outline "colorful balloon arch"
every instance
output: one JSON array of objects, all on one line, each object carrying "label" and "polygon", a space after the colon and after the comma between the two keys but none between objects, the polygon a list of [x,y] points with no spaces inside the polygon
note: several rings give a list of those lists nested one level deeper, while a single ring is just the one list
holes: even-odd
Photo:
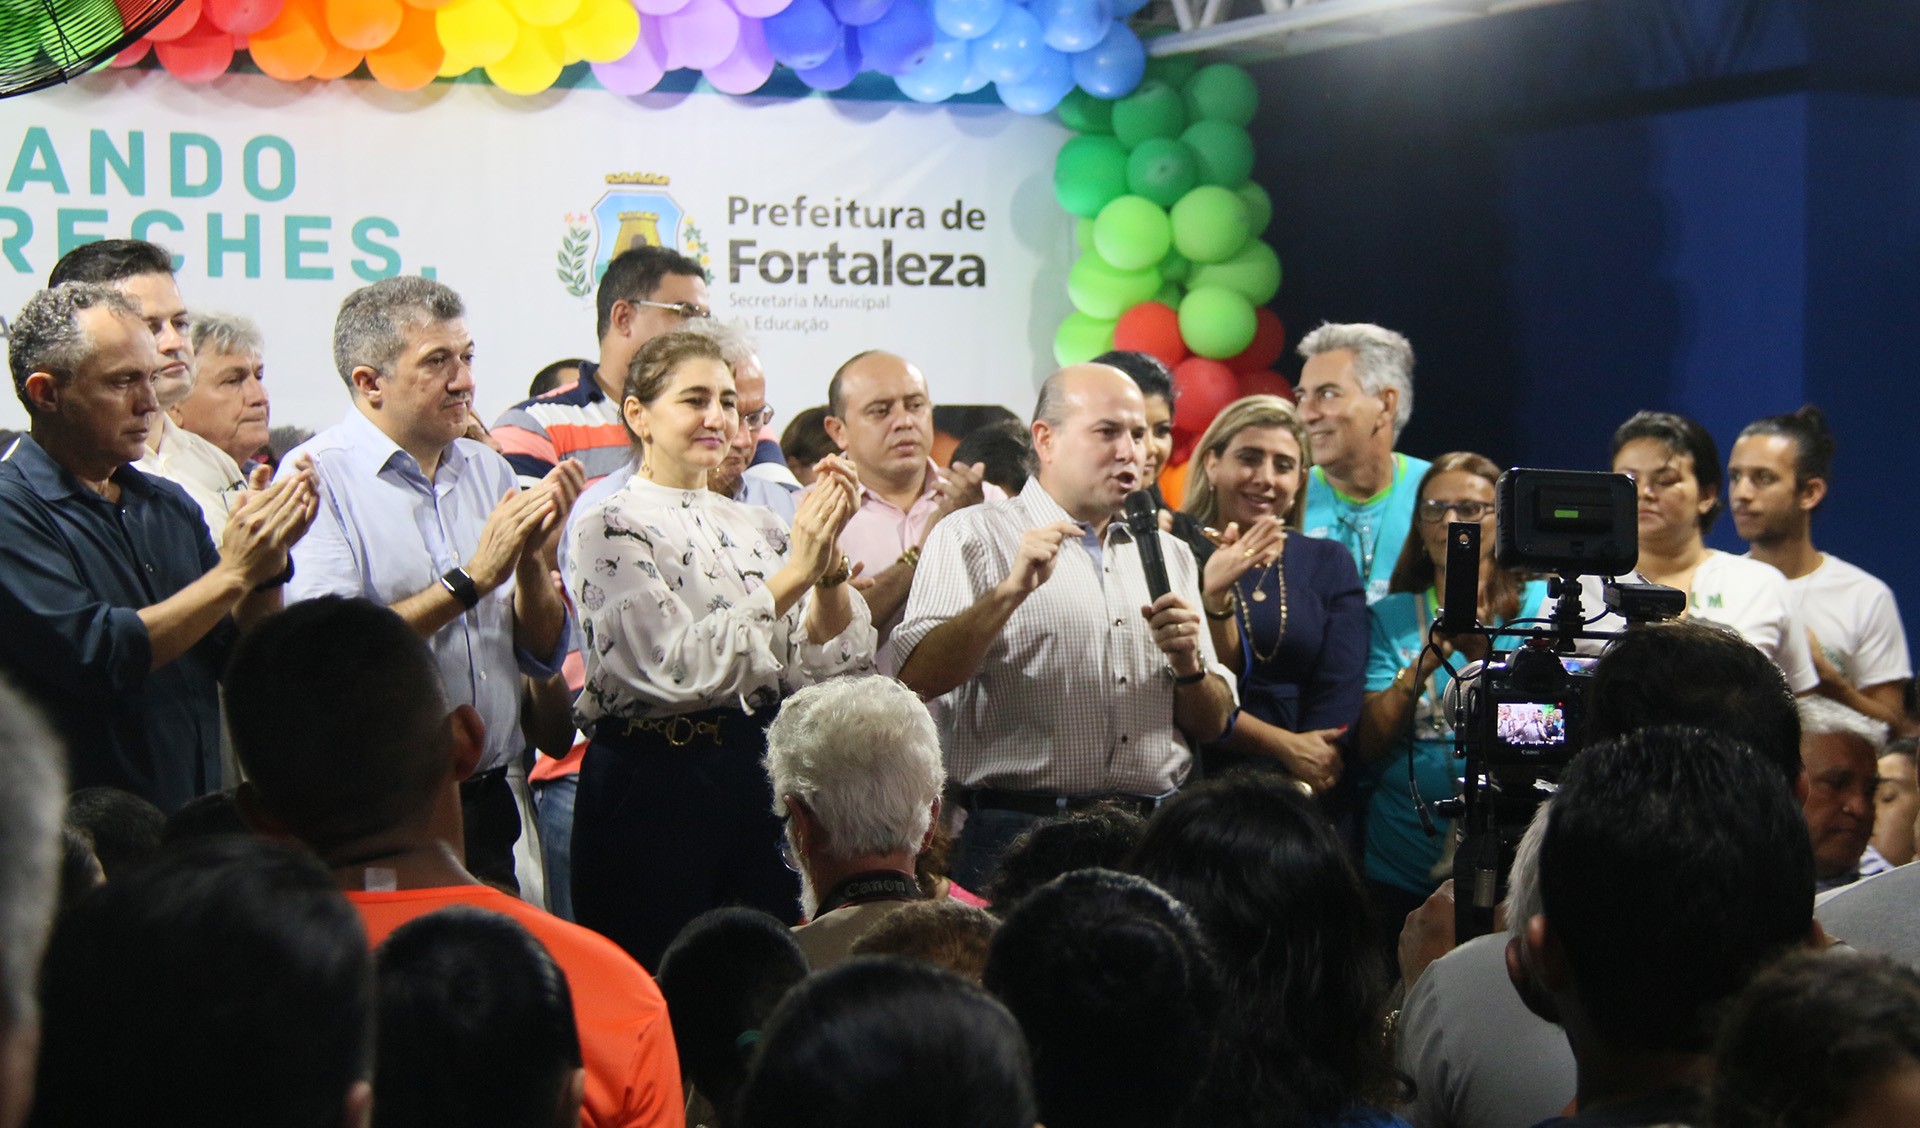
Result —
[{"label": "colorful balloon arch", "polygon": [[1260,238],[1272,218],[1271,200],[1251,176],[1255,157],[1248,127],[1257,111],[1257,85],[1243,68],[1229,64],[1200,65],[1185,58],[1159,58],[1132,92],[1112,103],[1073,93],[1062,102],[1059,117],[1079,134],[1063,144],[1054,169],[1055,198],[1078,219],[1076,237],[1082,253],[1069,271],[1068,293],[1075,310],[1059,327],[1053,348],[1059,364],[1074,364],[1115,348],[1151,353],[1172,368],[1177,390],[1175,463],[1184,462],[1192,444],[1221,409],[1240,396],[1264,392],[1293,398],[1290,382],[1271,370],[1284,351],[1284,326],[1266,306],[1281,286],[1281,264],[1274,250]]},{"label": "colorful balloon arch", "polygon": [[885,75],[909,98],[931,104],[993,85],[1002,103],[1023,114],[1047,114],[1074,90],[1101,100],[1122,97],[1140,84],[1147,52],[1126,21],[1146,0],[182,0],[171,16],[115,59],[112,66],[133,66],[152,52],[164,69],[185,82],[208,82],[225,73],[242,50],[264,74],[285,81],[343,78],[364,63],[374,79],[393,89],[410,90],[478,69],[507,92],[532,95],[550,87],[569,63],[588,62],[601,85],[628,96],[651,90],[671,69],[694,69],[722,93],[745,94],[759,89],[782,63],[812,89],[840,90],[865,70]]}]

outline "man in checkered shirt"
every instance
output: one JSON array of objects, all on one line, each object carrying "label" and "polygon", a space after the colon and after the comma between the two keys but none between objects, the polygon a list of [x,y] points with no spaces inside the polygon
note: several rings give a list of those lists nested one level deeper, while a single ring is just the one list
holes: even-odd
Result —
[{"label": "man in checkered shirt", "polygon": [[1172,591],[1155,601],[1148,591],[1140,553],[1120,512],[1126,495],[1140,487],[1146,429],[1144,405],[1137,386],[1117,368],[1081,364],[1053,374],[1041,390],[1032,426],[1038,471],[1018,497],[961,510],[936,526],[926,544],[894,643],[901,679],[927,699],[942,698],[941,722],[949,774],[968,813],[953,868],[954,880],[976,890],[991,876],[1010,841],[1042,818],[1110,799],[1144,812],[1175,791],[1191,772],[1193,745],[1219,736],[1235,703],[1234,678],[1217,660],[1201,616],[1198,568],[1186,544],[1159,532]]}]

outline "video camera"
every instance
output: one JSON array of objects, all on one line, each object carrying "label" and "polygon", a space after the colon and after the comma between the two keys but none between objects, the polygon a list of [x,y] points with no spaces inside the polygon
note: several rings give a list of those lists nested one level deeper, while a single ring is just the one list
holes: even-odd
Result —
[{"label": "video camera", "polygon": [[[1454,867],[1457,943],[1491,930],[1516,845],[1540,803],[1554,792],[1560,772],[1586,744],[1587,703],[1597,655],[1579,652],[1578,642],[1612,642],[1621,632],[1589,629],[1610,611],[1633,623],[1673,618],[1685,610],[1685,593],[1671,587],[1616,581],[1637,563],[1637,498],[1631,479],[1618,474],[1515,468],[1502,475],[1496,486],[1496,561],[1505,568],[1546,573],[1555,606],[1552,616],[1487,628],[1477,621],[1481,525],[1457,521],[1449,524],[1445,602],[1432,627],[1434,635],[1479,635],[1489,642],[1486,662],[1460,673],[1447,694],[1457,756],[1466,761],[1460,797],[1432,805],[1440,814],[1461,822]],[[1582,602],[1583,576],[1602,577],[1605,608],[1589,620]],[[1437,832],[1415,788],[1414,797],[1429,833]]]}]

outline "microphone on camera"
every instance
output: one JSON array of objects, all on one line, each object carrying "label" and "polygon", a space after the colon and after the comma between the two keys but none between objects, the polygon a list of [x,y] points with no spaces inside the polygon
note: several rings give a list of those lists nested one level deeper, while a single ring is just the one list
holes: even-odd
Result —
[{"label": "microphone on camera", "polygon": [[1128,494],[1124,500],[1127,524],[1139,551],[1151,598],[1154,602],[1171,590],[1159,534],[1158,508],[1151,493],[1143,490]]}]

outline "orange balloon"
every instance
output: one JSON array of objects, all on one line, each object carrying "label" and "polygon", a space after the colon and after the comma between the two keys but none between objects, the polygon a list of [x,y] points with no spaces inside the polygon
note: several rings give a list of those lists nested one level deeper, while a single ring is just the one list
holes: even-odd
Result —
[{"label": "orange balloon", "polygon": [[454,0],[403,0],[409,7],[425,11],[433,11],[446,6]]},{"label": "orange balloon", "polygon": [[353,72],[362,62],[362,53],[344,47],[330,40],[326,41],[327,55],[321,64],[315,69],[313,77],[328,80],[342,78]]},{"label": "orange balloon", "polygon": [[357,51],[369,51],[384,46],[398,32],[405,9],[397,0],[324,0],[326,29],[333,40],[342,46]]},{"label": "orange balloon", "polygon": [[1191,461],[1184,461],[1177,465],[1163,467],[1157,480],[1162,495],[1171,507],[1178,508],[1183,502],[1186,480],[1192,466]]},{"label": "orange balloon", "polygon": [[278,17],[269,25],[249,38],[247,49],[254,63],[264,73],[281,81],[292,82],[310,78],[328,57],[328,43],[323,30],[323,19],[316,0],[287,0]]},{"label": "orange balloon", "polygon": [[428,85],[439,73],[445,60],[445,51],[438,39],[435,17],[430,12],[409,7],[405,13],[401,27],[390,42],[379,50],[369,52],[366,60],[373,77],[383,85],[396,90],[414,90]]},{"label": "orange balloon", "polygon": [[202,7],[201,0],[182,0],[180,6],[148,33],[146,38],[156,43],[167,42],[180,38],[192,30],[199,21]]}]

